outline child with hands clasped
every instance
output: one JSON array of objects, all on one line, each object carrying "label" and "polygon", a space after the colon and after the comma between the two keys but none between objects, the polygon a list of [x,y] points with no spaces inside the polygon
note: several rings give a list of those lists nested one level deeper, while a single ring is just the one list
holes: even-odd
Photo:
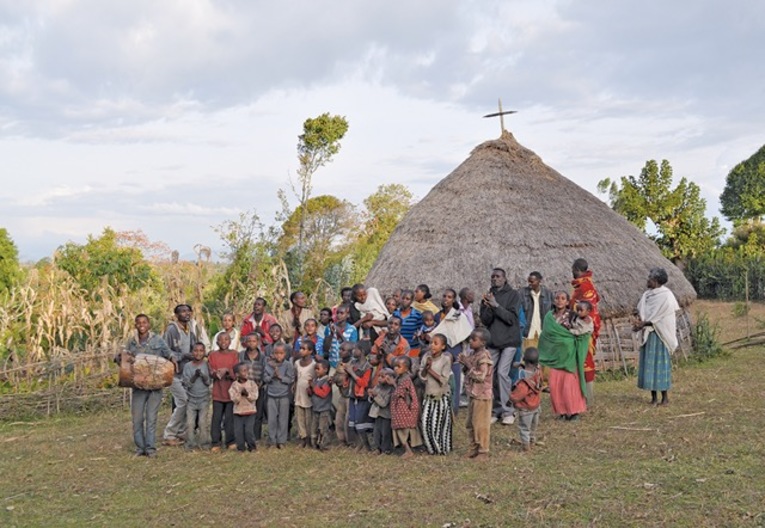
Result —
[{"label": "child with hands clasped", "polygon": [[337,438],[341,445],[348,445],[350,438],[348,428],[348,414],[350,395],[350,378],[345,369],[350,368],[351,354],[353,347],[353,343],[345,341],[339,346],[339,361],[333,379],[333,383],[338,393],[336,402],[335,425],[335,431]]},{"label": "child with hands clasped", "polygon": [[374,419],[374,424],[373,435],[376,454],[391,454],[392,450],[392,435],[390,402],[396,383],[394,370],[389,368],[383,368],[376,384],[373,388],[369,390],[369,397],[372,404],[370,410],[369,416]]},{"label": "child with hands clasped", "polygon": [[229,394],[229,390],[236,377],[233,368],[238,362],[239,357],[237,352],[230,349],[231,338],[226,332],[218,335],[217,342],[219,350],[211,352],[208,359],[208,364],[213,381],[212,397],[213,401],[213,410],[211,426],[212,452],[220,451],[222,442],[221,429],[222,424],[225,434],[225,443],[228,449],[235,449],[233,418],[233,404]]},{"label": "child with hands clasped", "polygon": [[313,342],[305,339],[301,344],[298,353],[300,358],[295,361],[295,374],[296,378],[295,391],[295,413],[298,429],[298,436],[303,448],[308,447],[312,415],[312,400],[309,390],[312,381],[315,375],[315,364],[313,357],[315,350],[315,346]]},{"label": "child with hands clasped", "polygon": [[352,353],[354,359],[345,367],[345,371],[349,377],[350,385],[350,395],[348,415],[348,427],[355,429],[357,440],[357,451],[370,450],[369,435],[372,431],[373,425],[368,416],[370,405],[368,398],[368,388],[371,380],[372,368],[367,358],[368,353],[371,347],[369,341],[355,342]]},{"label": "child with hands clasped", "polygon": [[479,328],[472,332],[469,339],[470,354],[460,353],[457,360],[462,364],[465,375],[465,387],[469,400],[466,425],[471,444],[467,457],[475,459],[483,459],[488,458],[490,443],[490,431],[493,393],[492,388],[493,364],[490,353],[486,347],[490,339],[490,333],[484,328]]},{"label": "child with hands clasped", "polygon": [[295,377],[295,371],[292,362],[286,360],[287,350],[287,345],[283,343],[275,343],[272,350],[272,357],[267,360],[263,381],[267,388],[267,410],[269,434],[269,445],[274,445],[280,449],[286,444],[288,437],[288,428],[291,387]]},{"label": "child with hands clasped", "polygon": [[235,367],[236,379],[229,389],[229,394],[234,406],[233,410],[234,418],[234,432],[237,451],[253,451],[257,448],[254,432],[254,423],[257,410],[255,403],[258,398],[258,387],[256,383],[249,379],[249,366],[244,363],[238,363]]},{"label": "child with hands clasped", "polygon": [[332,393],[331,379],[328,375],[329,369],[329,362],[323,359],[318,359],[315,365],[315,375],[309,384],[308,391],[312,401],[311,434],[311,443],[313,447],[321,451],[326,450],[329,439],[329,426],[331,419]]},{"label": "child with hands clasped", "polygon": [[187,437],[185,445],[187,449],[191,449],[209,446],[210,442],[210,431],[207,426],[207,419],[210,402],[210,392],[211,376],[205,357],[206,352],[204,344],[196,343],[192,350],[193,359],[183,367],[182,382],[187,394],[186,425]]},{"label": "child with hands clasped", "polygon": [[444,455],[450,452],[452,448],[452,421],[450,377],[452,376],[452,363],[451,356],[443,353],[447,347],[447,338],[442,334],[435,334],[432,338],[429,350],[423,357],[419,372],[419,377],[425,384],[422,404],[421,427],[424,443],[430,454],[440,454]]},{"label": "child with hands clasped", "polygon": [[399,356],[394,361],[394,371],[396,375],[396,385],[390,402],[393,436],[395,446],[402,445],[405,451],[403,458],[411,458],[414,454],[411,448],[422,445],[422,439],[417,427],[420,408],[411,374],[411,359],[407,356]]},{"label": "child with hands clasped", "polygon": [[519,379],[516,383],[510,396],[510,401],[518,411],[519,415],[518,424],[521,442],[523,451],[529,451],[532,445],[536,443],[536,434],[540,413],[542,378],[541,372],[538,367],[539,353],[536,348],[530,347],[524,351],[524,367],[519,374]]}]

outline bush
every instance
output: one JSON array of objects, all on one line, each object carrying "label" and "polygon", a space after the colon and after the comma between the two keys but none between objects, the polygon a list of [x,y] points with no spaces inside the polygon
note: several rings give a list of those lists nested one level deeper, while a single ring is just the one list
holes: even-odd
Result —
[{"label": "bush", "polygon": [[691,358],[701,362],[720,356],[729,354],[722,347],[718,339],[720,331],[719,325],[711,323],[706,314],[701,313],[697,315],[696,322],[692,329],[692,339],[693,349],[691,354]]}]

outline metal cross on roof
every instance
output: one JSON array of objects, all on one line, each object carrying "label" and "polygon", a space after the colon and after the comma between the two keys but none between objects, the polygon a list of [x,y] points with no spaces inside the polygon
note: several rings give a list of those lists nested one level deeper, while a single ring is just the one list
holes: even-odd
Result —
[{"label": "metal cross on roof", "polygon": [[498,99],[498,107],[499,111],[497,112],[488,114],[483,116],[485,118],[495,117],[499,116],[500,119],[501,133],[504,133],[506,130],[504,124],[504,115],[509,115],[518,112],[514,110],[509,110],[503,112],[501,99]]}]

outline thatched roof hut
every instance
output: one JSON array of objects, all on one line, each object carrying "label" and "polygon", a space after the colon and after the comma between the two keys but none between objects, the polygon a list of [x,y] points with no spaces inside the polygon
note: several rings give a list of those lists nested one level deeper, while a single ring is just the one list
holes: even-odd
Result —
[{"label": "thatched roof hut", "polygon": [[[504,132],[499,139],[485,142],[474,149],[469,158],[432,189],[427,196],[411,209],[393,233],[367,276],[367,284],[384,290],[427,283],[436,296],[447,287],[458,289],[467,285],[479,294],[487,290],[491,268],[501,267],[507,270],[509,282],[515,287],[524,286],[529,273],[536,270],[541,273],[548,288],[570,291],[571,263],[581,256],[589,262],[601,299],[600,310],[605,319],[620,320],[631,313],[645,288],[647,273],[651,267],[664,267],[670,276],[668,285],[675,293],[681,306],[686,307],[696,298],[695,291],[679,269],[664,257],[648,237],[600,200],[547,165],[532,151],[520,145],[510,133]],[[614,328],[614,341],[620,340],[620,333]]]}]

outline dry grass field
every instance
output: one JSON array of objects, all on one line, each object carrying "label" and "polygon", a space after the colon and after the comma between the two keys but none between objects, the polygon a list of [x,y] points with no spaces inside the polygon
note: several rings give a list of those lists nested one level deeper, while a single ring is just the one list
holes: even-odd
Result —
[{"label": "dry grass field", "polygon": [[[595,407],[579,423],[555,422],[545,399],[540,429],[545,444],[524,455],[510,442],[518,436],[516,427],[492,426],[492,457],[483,463],[464,458],[466,442],[463,415],[458,416],[455,437],[456,452],[446,457],[418,456],[408,463],[395,456],[362,455],[339,447],[323,454],[291,445],[284,451],[261,449],[254,453],[189,453],[179,448],[162,448],[157,459],[133,458],[129,414],[125,411],[30,422],[0,423],[0,525],[5,526],[451,526],[519,526],[523,524],[562,526],[763,526],[765,517],[765,346],[740,349],[703,363],[689,363],[675,370],[670,406],[657,408],[647,404],[649,395],[635,388],[635,378],[598,382]],[[720,325],[722,342],[745,334],[745,319],[733,316],[733,304],[700,302],[694,306]],[[750,331],[765,331],[765,305],[753,307]],[[163,407],[160,423],[165,424],[170,409]]]}]

